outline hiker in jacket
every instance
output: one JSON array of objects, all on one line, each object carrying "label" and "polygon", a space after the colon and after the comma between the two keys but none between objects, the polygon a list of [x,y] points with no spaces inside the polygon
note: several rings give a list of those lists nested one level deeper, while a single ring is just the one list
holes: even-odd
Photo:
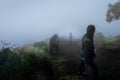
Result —
[{"label": "hiker in jacket", "polygon": [[96,54],[95,53],[94,40],[93,39],[95,30],[95,26],[93,25],[89,25],[87,28],[86,34],[84,34],[84,36],[82,38],[82,52],[80,60],[80,63],[79,72],[81,75],[84,74],[86,64],[87,65],[89,65],[90,66],[92,71],[92,75],[94,79],[95,80],[97,80],[98,74],[98,70],[97,66],[94,61],[95,56]]},{"label": "hiker in jacket", "polygon": [[52,36],[50,40],[50,44],[49,42],[50,46],[50,54],[52,54],[57,55],[59,51],[59,38],[57,34],[56,34]]}]

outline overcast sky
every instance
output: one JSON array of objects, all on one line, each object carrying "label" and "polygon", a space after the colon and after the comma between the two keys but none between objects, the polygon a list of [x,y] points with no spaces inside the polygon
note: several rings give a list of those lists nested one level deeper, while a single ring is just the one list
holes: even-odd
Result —
[{"label": "overcast sky", "polygon": [[54,34],[55,33],[56,33],[60,36],[65,36],[63,35],[69,36],[69,32],[72,32],[74,37],[81,37],[85,32],[86,28],[89,24],[93,24],[96,26],[97,32],[101,32],[106,36],[116,35],[120,34],[120,20],[111,22],[112,23],[108,23],[104,20],[106,19],[106,14],[109,2],[110,3],[114,3],[118,1],[119,0],[0,0],[0,40],[6,40],[9,42],[11,42],[17,45],[34,42],[42,40],[48,38]]}]

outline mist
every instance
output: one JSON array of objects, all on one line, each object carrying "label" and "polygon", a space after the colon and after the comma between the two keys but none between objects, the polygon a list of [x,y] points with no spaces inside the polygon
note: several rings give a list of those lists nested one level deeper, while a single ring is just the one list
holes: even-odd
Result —
[{"label": "mist", "polygon": [[86,29],[86,28],[89,24],[93,24],[95,25],[97,30],[96,32],[101,32],[106,36],[114,36],[120,34],[119,30],[120,30],[119,24],[120,26],[119,19],[118,21],[114,21],[111,23],[107,23],[106,20],[106,14],[109,2],[110,3],[114,3],[118,0],[102,1],[98,1],[94,0],[90,1],[86,0],[62,0],[58,1],[52,0],[43,0],[45,1],[39,0],[18,0],[0,0],[0,12],[1,10],[0,17],[0,40],[6,40],[6,42],[12,42],[10,43],[15,44],[18,46],[24,45],[25,44],[29,44],[38,41],[46,39],[49,39],[53,34],[57,33],[60,37],[65,36],[65,37],[69,36],[70,31],[72,33],[74,38],[78,38],[78,39],[85,33]]},{"label": "mist", "polygon": [[120,0],[119,1],[113,4],[109,4],[109,6],[108,4],[109,8],[106,15],[107,17],[107,19],[105,19],[109,22],[111,22],[114,18],[114,20],[118,20],[120,17]]}]

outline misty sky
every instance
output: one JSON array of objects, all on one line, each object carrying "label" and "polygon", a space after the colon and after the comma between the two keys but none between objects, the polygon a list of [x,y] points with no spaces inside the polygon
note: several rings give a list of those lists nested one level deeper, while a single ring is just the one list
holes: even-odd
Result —
[{"label": "misty sky", "polygon": [[10,42],[17,45],[22,45],[26,43],[30,43],[38,41],[43,40],[50,37],[51,36],[55,33],[56,33],[60,36],[69,36],[69,32],[72,32],[74,37],[80,38],[85,32],[86,28],[89,24],[93,24],[96,26],[97,32],[101,32],[106,36],[112,36],[120,34],[120,20],[111,22],[112,23],[108,23],[105,21],[106,17],[106,13],[108,8],[108,4],[117,2],[119,0],[0,0],[0,40],[7,40],[7,42]]}]

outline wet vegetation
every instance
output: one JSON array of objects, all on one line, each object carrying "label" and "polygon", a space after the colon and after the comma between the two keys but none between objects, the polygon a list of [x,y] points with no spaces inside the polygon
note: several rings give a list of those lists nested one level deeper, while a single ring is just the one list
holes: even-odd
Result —
[{"label": "wet vegetation", "polygon": [[[78,79],[77,72],[78,66],[79,68],[79,63],[81,51],[81,42],[79,38],[78,40],[71,38],[72,39],[68,39],[60,38],[59,53],[60,54],[52,55],[49,52],[49,43],[48,41],[44,41],[33,43],[35,44],[28,45],[18,48],[14,48],[14,49],[9,46],[7,47],[2,46],[4,47],[0,50],[0,80],[87,80],[83,78]],[[100,80],[120,80],[119,76],[120,72],[120,35],[113,37],[107,38],[101,33],[97,33],[95,36],[95,42],[97,55],[96,53],[96,62],[99,68],[99,72]],[[90,74],[91,74],[89,67],[88,66],[86,72]]]}]

